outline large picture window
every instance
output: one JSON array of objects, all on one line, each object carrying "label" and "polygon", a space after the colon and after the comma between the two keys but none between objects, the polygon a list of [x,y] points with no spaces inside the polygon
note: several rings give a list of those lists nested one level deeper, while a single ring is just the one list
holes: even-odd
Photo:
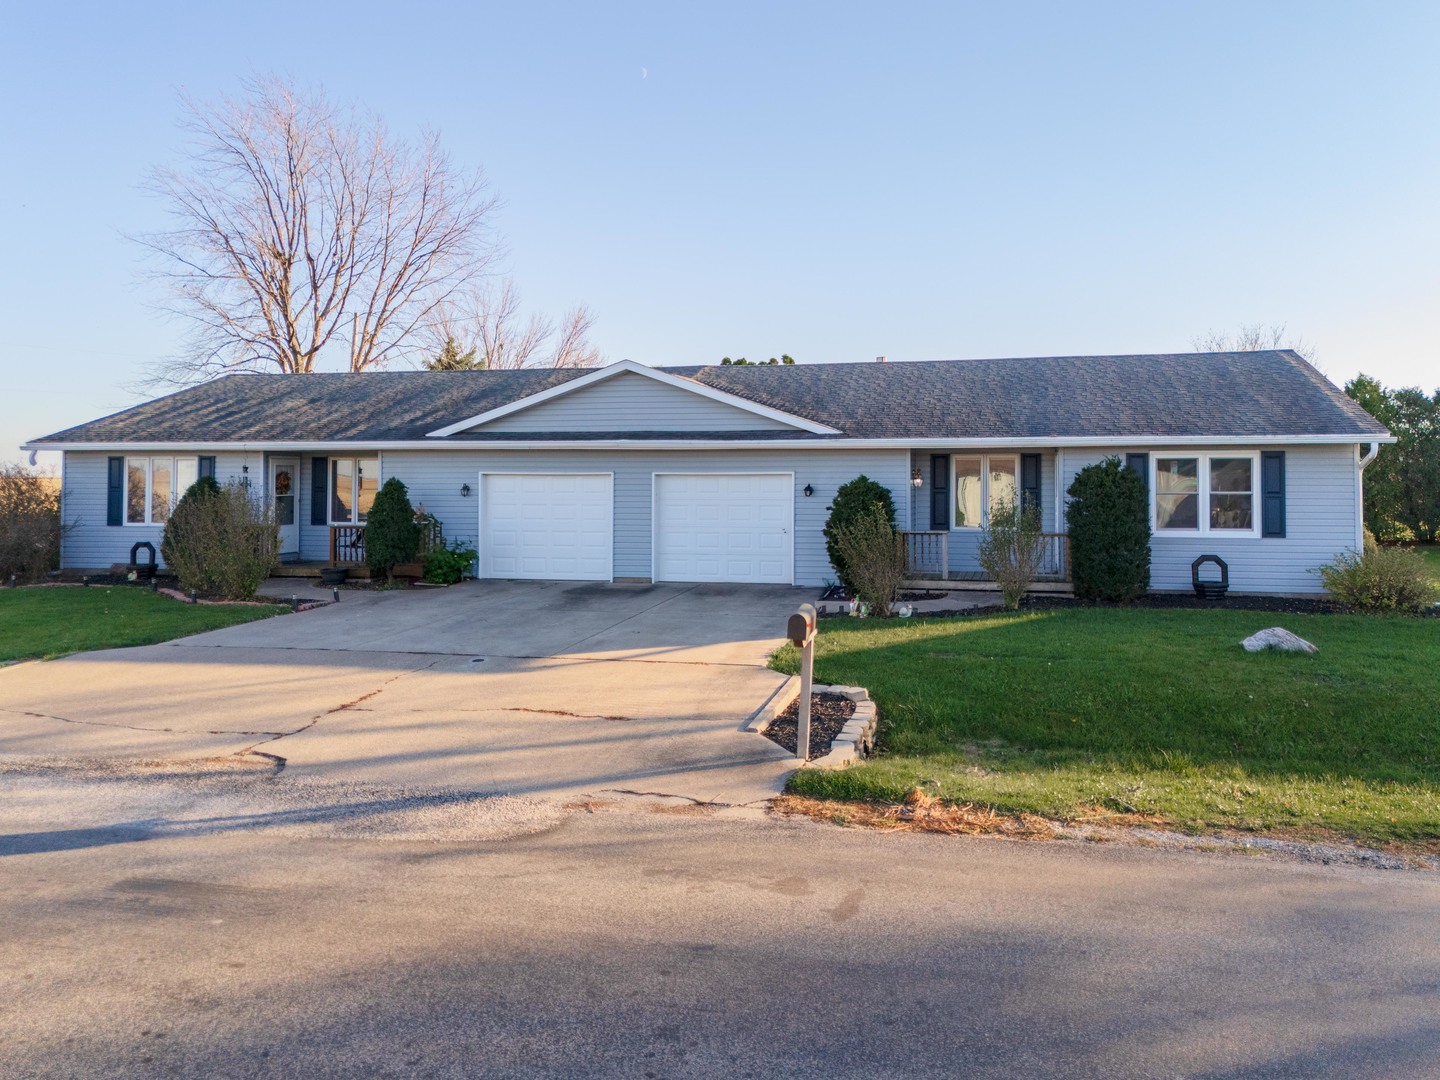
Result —
[{"label": "large picture window", "polygon": [[1249,535],[1257,535],[1255,508],[1255,481],[1258,474],[1257,460],[1254,455],[1214,454],[1155,456],[1153,521],[1156,532],[1180,532]]},{"label": "large picture window", "polygon": [[198,478],[198,458],[144,457],[126,457],[125,462],[125,520],[127,524],[142,525],[162,525],[166,523],[176,502]]},{"label": "large picture window", "polygon": [[1019,500],[1018,468],[1019,460],[1017,455],[953,455],[955,503],[953,524],[955,528],[979,528],[988,524],[990,511],[1003,504],[1015,505]]},{"label": "large picture window", "polygon": [[378,490],[379,464],[378,459],[333,458],[331,462],[331,499],[330,518],[332,524],[349,524],[364,523]]}]

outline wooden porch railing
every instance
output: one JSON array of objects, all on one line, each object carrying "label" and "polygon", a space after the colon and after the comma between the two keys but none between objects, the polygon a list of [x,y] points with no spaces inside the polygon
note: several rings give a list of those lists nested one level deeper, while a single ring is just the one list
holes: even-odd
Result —
[{"label": "wooden porch railing", "polygon": [[359,565],[365,563],[364,544],[364,525],[331,525],[330,530],[330,544],[329,559],[332,565]]},{"label": "wooden porch railing", "polygon": [[1070,581],[1070,570],[1068,536],[1062,533],[1043,533],[1042,538],[1043,546],[1037,570],[1037,578],[1065,581]]},{"label": "wooden porch railing", "polygon": [[947,580],[949,576],[949,560],[948,549],[949,533],[945,531],[902,531],[902,536],[906,544],[907,573],[910,578]]},{"label": "wooden porch railing", "polygon": [[[365,563],[364,535],[365,525],[331,525],[330,530],[330,562],[334,565],[361,565]],[[441,523],[430,517],[422,528],[419,554],[422,558],[430,550],[444,546]]]},{"label": "wooden porch railing", "polygon": [[[906,547],[907,577],[917,580],[950,580],[951,578],[982,581],[988,579],[977,563],[974,570],[953,572],[949,569],[949,531],[901,531]],[[1037,580],[1070,581],[1068,537],[1065,533],[1043,533],[1041,537],[1042,542],[1037,571]]]}]

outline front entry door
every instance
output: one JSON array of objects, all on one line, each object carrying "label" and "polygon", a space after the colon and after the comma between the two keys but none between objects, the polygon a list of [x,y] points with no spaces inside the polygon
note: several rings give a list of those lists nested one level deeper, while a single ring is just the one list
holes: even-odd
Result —
[{"label": "front entry door", "polygon": [[298,558],[300,550],[300,538],[297,505],[299,478],[299,460],[292,458],[272,458],[270,465],[270,490],[279,532],[279,552],[282,558]]}]

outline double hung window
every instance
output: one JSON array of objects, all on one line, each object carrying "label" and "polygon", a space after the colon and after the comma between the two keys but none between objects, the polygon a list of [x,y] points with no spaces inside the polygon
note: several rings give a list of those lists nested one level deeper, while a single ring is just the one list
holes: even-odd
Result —
[{"label": "double hung window", "polygon": [[1002,505],[1014,505],[1019,502],[1018,455],[953,455],[955,504],[953,521],[956,528],[983,527],[988,523],[990,512]]},{"label": "double hung window", "polygon": [[351,524],[364,523],[378,490],[379,459],[332,458],[331,463],[330,491],[331,495],[330,518],[332,524]]},{"label": "double hung window", "polygon": [[176,502],[196,480],[198,475],[198,458],[146,457],[126,457],[125,462],[125,490],[124,494],[125,520],[127,524],[165,524]]},{"label": "double hung window", "polygon": [[1184,532],[1244,535],[1258,535],[1255,507],[1257,463],[1255,455],[1214,454],[1155,456],[1153,492],[1154,496],[1153,519],[1156,532]]}]

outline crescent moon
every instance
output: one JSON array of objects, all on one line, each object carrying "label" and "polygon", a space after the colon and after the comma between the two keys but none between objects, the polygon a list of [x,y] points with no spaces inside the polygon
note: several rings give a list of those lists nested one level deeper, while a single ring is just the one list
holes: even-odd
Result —
[{"label": "crescent moon", "polygon": [[648,70],[645,66],[641,68],[642,76],[642,80],[648,78]]}]

